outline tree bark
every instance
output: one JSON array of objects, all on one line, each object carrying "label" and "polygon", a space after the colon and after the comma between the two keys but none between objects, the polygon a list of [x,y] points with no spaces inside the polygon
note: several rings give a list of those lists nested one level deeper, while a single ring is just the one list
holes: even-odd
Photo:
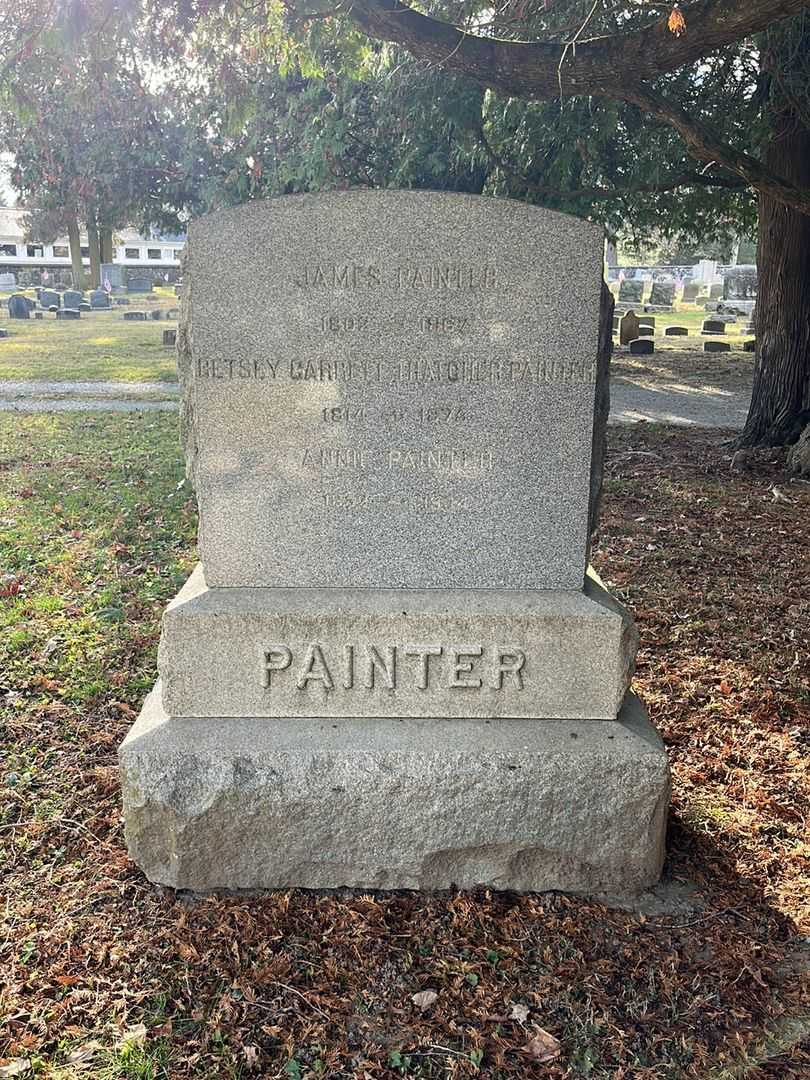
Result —
[{"label": "tree bark", "polygon": [[98,228],[94,222],[88,222],[87,229],[90,260],[90,268],[91,288],[95,289],[99,288],[101,281],[101,258],[99,232]]},{"label": "tree bark", "polygon": [[99,226],[100,257],[101,264],[113,262],[113,229],[107,226]]},{"label": "tree bark", "polygon": [[[757,261],[759,269],[756,320],[757,351],[751,407],[738,445],[745,447],[794,444],[810,419],[810,217],[760,192],[759,201],[759,235]],[[765,156],[767,165],[798,185],[810,188],[810,127],[785,98],[768,113],[771,132]],[[804,32],[798,47],[777,49],[775,41],[763,55],[763,68],[784,67],[791,57],[810,51],[810,26]]]},{"label": "tree bark", "polygon": [[67,223],[67,228],[72,269],[73,288],[82,291],[85,285],[84,278],[84,272],[81,251],[79,222],[76,214],[70,214]]}]

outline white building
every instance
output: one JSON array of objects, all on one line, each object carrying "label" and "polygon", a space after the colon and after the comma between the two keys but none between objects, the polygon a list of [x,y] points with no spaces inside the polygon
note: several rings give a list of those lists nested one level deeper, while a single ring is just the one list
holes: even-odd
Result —
[{"label": "white building", "polygon": [[[59,238],[51,244],[30,243],[25,236],[25,210],[0,206],[0,273],[11,272],[16,274],[20,284],[26,283],[24,279],[39,276],[43,270],[50,272],[71,269],[70,249],[67,237]],[[154,278],[163,276],[168,280],[176,280],[186,236],[145,237],[131,229],[121,229],[114,233],[114,263],[126,267],[148,270]],[[89,267],[89,251],[86,234],[81,234],[81,250],[83,263]]]}]

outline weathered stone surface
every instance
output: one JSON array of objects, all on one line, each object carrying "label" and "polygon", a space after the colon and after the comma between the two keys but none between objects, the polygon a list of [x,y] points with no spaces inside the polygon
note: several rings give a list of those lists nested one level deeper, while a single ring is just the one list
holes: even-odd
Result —
[{"label": "weathered stone surface", "polygon": [[638,700],[629,695],[618,721],[436,720],[350,719],[168,719],[157,687],[119,750],[128,848],[150,879],[173,887],[205,891],[217,888],[351,887],[428,889],[484,885],[496,889],[629,893],[654,884],[662,866],[669,782],[666,752]]},{"label": "weathered stone surface", "polygon": [[89,302],[92,309],[108,309],[111,305],[111,296],[106,290],[102,289],[91,290],[89,297]]},{"label": "weathered stone surface", "polygon": [[166,712],[174,716],[314,716],[541,717],[615,718],[630,682],[638,639],[632,619],[592,575],[584,592],[467,590],[306,590],[245,588],[207,589],[200,566],[165,612],[158,660]]},{"label": "weathered stone surface", "polygon": [[648,337],[641,337],[630,342],[629,347],[630,354],[635,355],[649,355],[654,353],[654,341]]},{"label": "weathered stone surface", "polygon": [[30,306],[26,297],[21,294],[15,294],[9,297],[8,301],[9,319],[30,319]]},{"label": "weathered stone surface", "polygon": [[644,284],[643,280],[627,279],[620,283],[618,299],[621,302],[634,302],[639,303],[643,300]]},{"label": "weathered stone surface", "polygon": [[650,296],[650,303],[654,305],[659,305],[663,307],[671,307],[675,299],[676,287],[675,282],[663,282],[659,281],[653,283]]},{"label": "weathered stone surface", "polygon": [[[180,352],[195,431],[189,441],[201,520],[200,551],[211,586],[478,588],[579,588],[585,571],[600,309],[602,234],[591,224],[523,204],[456,194],[388,191],[282,197],[209,215],[192,224],[184,269],[193,288],[182,297],[192,330]],[[229,281],[228,318],[223,320],[222,277]]]},{"label": "weathered stone surface", "polygon": [[640,324],[640,320],[632,310],[624,314],[620,321],[620,344],[625,345],[636,339],[638,335]]},{"label": "weathered stone surface", "polygon": [[639,325],[638,334],[639,337],[654,337],[655,333],[655,328],[652,326],[643,323]]},{"label": "weathered stone surface", "polygon": [[702,325],[702,333],[707,334],[724,334],[726,331],[726,324],[724,320],[718,319],[706,319]]}]

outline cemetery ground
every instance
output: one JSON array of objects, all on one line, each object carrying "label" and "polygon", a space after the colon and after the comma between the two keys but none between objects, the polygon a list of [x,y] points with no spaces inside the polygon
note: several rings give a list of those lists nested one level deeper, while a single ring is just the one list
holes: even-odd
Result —
[{"label": "cemetery ground", "polygon": [[732,471],[729,433],[632,425],[611,429],[604,505],[594,562],[636,617],[642,640],[635,683],[670,751],[674,786],[664,883],[633,908],[556,895],[275,892],[261,896],[194,897],[151,886],[128,860],[123,838],[115,752],[154,678],[160,615],[194,565],[195,509],[184,477],[174,415],[0,414],[0,873],[0,1074],[65,1080],[364,1077],[587,1077],[596,1080],[799,1080],[810,1075],[810,897],[808,893],[808,766],[810,586],[806,543],[810,485],[786,478],[782,452],[749,454],[744,471]]},{"label": "cemetery ground", "polygon": [[[179,303],[170,289],[157,289],[153,302],[131,297],[132,307],[88,313],[78,322],[56,322],[50,313],[42,320],[9,320],[6,311],[0,308],[0,327],[8,327],[11,337],[0,340],[0,408],[22,407],[23,399],[33,400],[34,408],[77,407],[91,399],[116,401],[123,410],[132,407],[133,400],[152,402],[154,407],[177,400],[175,352],[162,346],[162,329],[177,326],[173,321],[124,322],[124,310],[168,310]],[[732,352],[704,354],[700,326],[708,314],[700,309],[656,314],[655,353],[651,356],[631,356],[627,348],[616,345],[612,364],[614,405],[617,419],[679,419],[686,423],[738,425],[745,419],[752,381],[753,353],[743,351],[742,319],[729,333],[711,339],[729,342]],[[663,326],[680,323],[689,329],[689,337],[669,338],[663,336]]]},{"label": "cemetery ground", "polygon": [[166,311],[177,307],[179,302],[170,288],[157,288],[151,300],[133,294],[128,307],[114,307],[110,310],[86,312],[78,321],[56,321],[54,313],[46,312],[42,320],[11,320],[4,306],[0,311],[0,325],[9,331],[9,337],[0,341],[0,380],[19,381],[28,380],[62,382],[77,381],[176,382],[176,365],[173,351],[162,346],[162,330],[176,325],[176,321],[125,321],[123,317],[125,311]]}]

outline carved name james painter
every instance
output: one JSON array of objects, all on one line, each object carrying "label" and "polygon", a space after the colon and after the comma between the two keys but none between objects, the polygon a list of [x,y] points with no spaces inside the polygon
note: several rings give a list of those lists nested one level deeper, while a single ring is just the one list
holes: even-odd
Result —
[{"label": "carved name james painter", "polygon": [[476,265],[453,263],[424,265],[383,267],[374,264],[306,265],[295,279],[295,284],[300,287],[314,287],[372,289],[387,285],[397,289],[483,289],[496,287],[498,281],[496,267],[484,264]]},{"label": "carved name james painter", "polygon": [[337,688],[346,690],[383,688],[392,691],[404,685],[422,690],[439,689],[523,689],[525,654],[521,649],[501,646],[421,644],[389,645],[349,644],[339,647],[310,643],[296,650],[288,644],[269,645],[262,653],[262,676],[264,686],[270,691],[283,679],[287,685],[291,681],[298,690],[305,690],[311,685],[331,691]]}]

